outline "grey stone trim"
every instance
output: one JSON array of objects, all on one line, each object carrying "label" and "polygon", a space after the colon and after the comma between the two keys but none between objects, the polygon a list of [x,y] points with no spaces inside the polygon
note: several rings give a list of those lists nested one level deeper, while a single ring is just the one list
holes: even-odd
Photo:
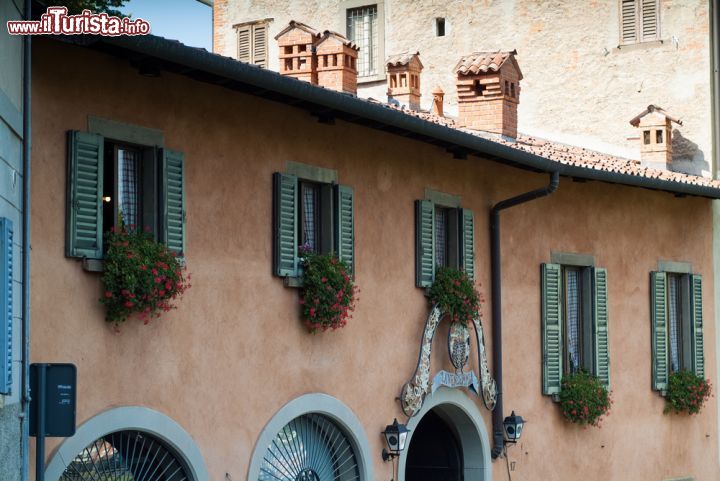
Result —
[{"label": "grey stone trim", "polygon": [[692,274],[693,272],[692,264],[687,262],[686,262],[659,260],[658,263],[658,271],[664,272],[677,273],[688,274]]},{"label": "grey stone trim", "polygon": [[259,477],[261,464],[268,447],[277,434],[289,422],[299,416],[309,413],[318,413],[327,416],[339,425],[348,436],[357,456],[360,473],[360,481],[374,481],[372,459],[367,437],[361,423],[355,415],[347,406],[337,399],[326,394],[318,393],[312,393],[303,395],[291,401],[284,406],[275,414],[262,431],[255,445],[249,468],[247,481],[257,481]]},{"label": "grey stone trim", "polygon": [[22,138],[22,113],[19,109],[15,107],[10,99],[1,88],[0,91],[0,120],[3,120],[13,131],[19,138]]},{"label": "grey stone trim", "polygon": [[377,57],[378,65],[378,73],[374,75],[362,76],[358,75],[357,80],[358,84],[385,81],[387,80],[385,69],[385,61],[386,57],[385,50],[385,0],[341,0],[339,6],[338,21],[336,31],[345,36],[347,35],[347,10],[349,9],[377,5],[378,28],[378,53]]},{"label": "grey stone trim", "polygon": [[99,134],[108,139],[146,146],[151,146],[164,147],[164,134],[161,130],[149,128],[121,122],[92,116],[88,116],[88,132]]},{"label": "grey stone trim", "polygon": [[322,183],[327,183],[329,184],[338,182],[338,176],[336,170],[318,167],[288,160],[286,163],[286,173],[289,174],[294,175],[298,178]]},{"label": "grey stone trim", "polygon": [[77,430],[74,436],[65,439],[54,452],[51,459],[46,468],[46,479],[54,481],[59,479],[68,464],[89,444],[103,435],[120,430],[138,430],[154,435],[169,445],[172,449],[183,461],[193,481],[209,481],[209,474],[201,453],[190,435],[177,423],[166,415],[148,408],[137,406],[128,406],[110,409],[93,417],[81,425]]},{"label": "grey stone trim", "polygon": [[587,254],[566,253],[560,252],[551,252],[551,262],[556,264],[576,266],[595,267],[595,257]]},{"label": "grey stone trim", "polygon": [[445,207],[459,208],[461,205],[461,198],[460,196],[437,191],[427,188],[425,190],[425,199],[432,201],[434,204]]},{"label": "grey stone trim", "polygon": [[399,455],[397,481],[405,481],[405,472],[407,457],[412,441],[412,436],[424,415],[432,409],[451,426],[452,431],[456,432],[462,448],[464,481],[492,481],[492,460],[490,450],[490,442],[484,420],[476,403],[460,390],[442,387],[433,394],[427,396],[419,413],[407,421],[407,426],[410,431],[406,443],[406,449]]}]

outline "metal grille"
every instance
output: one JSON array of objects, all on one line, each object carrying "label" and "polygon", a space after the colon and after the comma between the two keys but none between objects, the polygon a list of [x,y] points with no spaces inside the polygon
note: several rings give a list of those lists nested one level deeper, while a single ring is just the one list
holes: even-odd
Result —
[{"label": "metal grille", "polygon": [[260,471],[259,481],[354,481],[360,479],[358,464],[354,450],[345,434],[328,418],[319,414],[305,414],[294,419],[279,431],[269,446],[264,456]]},{"label": "metal grille", "polygon": [[318,228],[318,186],[310,184],[302,184],[301,193],[302,222],[301,227],[301,239],[303,247],[313,252],[318,252],[317,232]]},{"label": "metal grille", "polygon": [[118,431],[101,437],[86,447],[68,465],[58,481],[193,481],[179,460],[163,443],[146,433],[135,431]]},{"label": "metal grille", "polygon": [[133,150],[118,149],[118,208],[123,217],[124,224],[137,226],[139,224],[138,214],[139,174],[140,152]]},{"label": "metal grille", "polygon": [[347,10],[347,37],[359,47],[358,59],[357,63],[359,76],[366,76],[378,74],[378,40],[377,9],[377,5],[371,5]]},{"label": "metal grille", "polygon": [[442,267],[447,266],[447,247],[448,249],[447,228],[448,215],[446,209],[436,207],[435,212],[435,263],[437,267]]},{"label": "metal grille", "polygon": [[681,322],[680,317],[680,285],[678,276],[668,275],[668,319],[670,358],[671,366],[671,372],[675,372],[680,370],[680,341],[681,337],[679,332]]},{"label": "metal grille", "polygon": [[580,272],[576,270],[567,270],[566,303],[567,343],[569,367],[570,372],[576,372],[580,367]]}]

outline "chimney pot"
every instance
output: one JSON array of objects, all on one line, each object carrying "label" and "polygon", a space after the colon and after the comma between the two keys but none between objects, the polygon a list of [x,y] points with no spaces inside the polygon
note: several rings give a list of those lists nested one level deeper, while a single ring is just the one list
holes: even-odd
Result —
[{"label": "chimney pot", "polygon": [[478,52],[462,57],[454,69],[457,75],[456,85],[458,97],[460,125],[470,129],[484,131],[512,138],[517,138],[517,107],[519,103],[520,87],[519,83],[523,76],[515,58],[517,51],[507,52]]},{"label": "chimney pot", "polygon": [[345,37],[335,32],[325,30],[316,44],[317,68],[318,85],[331,89],[356,95],[357,91],[357,60],[359,48]]},{"label": "chimney pot", "polygon": [[432,113],[438,116],[444,116],[444,92],[441,87],[437,86],[432,91],[433,98],[432,109]]},{"label": "chimney pot", "polygon": [[631,120],[630,124],[641,130],[640,141],[640,148],[642,165],[647,167],[664,170],[670,170],[672,163],[672,122],[682,125],[681,120],[670,115],[663,109],[655,105],[649,105],[646,109]]},{"label": "chimney pot", "polygon": [[386,61],[386,70],[388,91],[387,92],[389,102],[408,107],[413,110],[419,110],[421,94],[420,91],[420,76],[423,66],[419,58],[419,52],[414,53],[404,53],[390,56]]},{"label": "chimney pot", "polygon": [[315,46],[321,37],[319,32],[305,24],[291,20],[288,25],[274,38],[278,41],[279,53],[279,70],[282,75],[317,84],[317,59],[314,52]]}]

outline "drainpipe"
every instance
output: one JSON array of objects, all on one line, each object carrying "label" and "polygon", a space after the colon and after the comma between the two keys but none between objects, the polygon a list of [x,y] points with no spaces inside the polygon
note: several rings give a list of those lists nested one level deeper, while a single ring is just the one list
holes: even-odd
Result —
[{"label": "drainpipe", "polygon": [[503,386],[502,359],[502,320],[501,297],[501,275],[500,212],[505,209],[549,195],[557,190],[559,183],[559,172],[551,172],[549,184],[545,187],[528,192],[502,201],[494,205],[491,210],[490,217],[491,243],[491,268],[492,324],[493,370],[497,391],[497,399],[495,407],[492,412],[493,438],[492,459],[497,458],[503,451],[504,445],[503,422]]},{"label": "drainpipe", "polygon": [[[29,337],[30,321],[30,180],[31,168],[30,164],[31,152],[31,36],[27,34],[24,38],[23,55],[23,148],[22,155],[23,159],[22,174],[23,178],[22,211],[22,284],[21,305],[22,327],[21,335],[22,351],[22,406],[21,423],[22,481],[29,481],[29,414],[30,394],[29,371],[29,353],[30,341]],[[32,0],[25,0],[25,19],[30,20],[32,16]]]},{"label": "drainpipe", "polygon": [[720,6],[714,1],[710,1],[711,30],[711,53],[712,57],[711,62],[711,91],[713,108],[712,112],[713,140],[713,154],[712,177],[716,179],[720,177],[720,118],[720,41]]}]

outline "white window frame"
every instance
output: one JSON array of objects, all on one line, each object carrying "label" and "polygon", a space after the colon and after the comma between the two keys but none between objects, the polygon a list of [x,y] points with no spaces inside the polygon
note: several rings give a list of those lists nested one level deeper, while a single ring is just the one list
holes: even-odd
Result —
[{"label": "white window frame", "polygon": [[385,0],[342,0],[339,5],[339,10],[337,30],[347,37],[347,18],[348,10],[364,7],[376,6],[377,10],[377,38],[378,46],[376,62],[379,64],[376,67],[376,74],[364,76],[358,75],[357,84],[382,81],[387,81],[385,70]]}]

